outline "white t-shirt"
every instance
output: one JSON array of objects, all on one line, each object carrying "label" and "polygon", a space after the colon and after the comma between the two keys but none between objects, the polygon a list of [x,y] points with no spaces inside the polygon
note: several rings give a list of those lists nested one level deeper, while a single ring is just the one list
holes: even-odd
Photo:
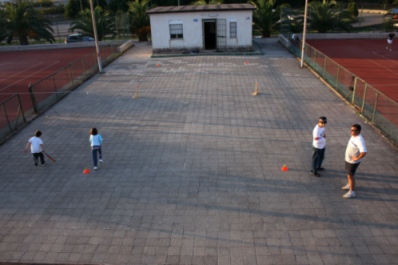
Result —
[{"label": "white t-shirt", "polygon": [[[325,134],[325,129],[323,126],[322,128],[317,125],[316,125],[313,131],[313,146],[318,149],[322,149],[325,148],[326,144],[326,138],[324,138]],[[315,140],[316,137],[320,138],[317,140]]]},{"label": "white t-shirt", "polygon": [[351,136],[350,141],[349,139],[345,154],[345,161],[349,163],[354,164],[361,162],[361,160],[354,161],[352,158],[353,156],[357,156],[361,153],[363,152],[367,152],[366,145],[365,147],[365,142],[361,134],[360,134],[356,136]]},{"label": "white t-shirt", "polygon": [[42,146],[43,144],[42,140],[38,137],[35,136],[31,138],[30,137],[29,141],[31,149],[31,153],[38,153],[42,152],[41,144]]}]

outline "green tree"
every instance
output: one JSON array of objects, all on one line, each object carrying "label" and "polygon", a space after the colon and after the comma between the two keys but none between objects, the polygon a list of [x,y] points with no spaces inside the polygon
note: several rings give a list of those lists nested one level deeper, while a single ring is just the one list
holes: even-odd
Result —
[{"label": "green tree", "polygon": [[359,13],[359,11],[357,5],[354,0],[351,0],[349,4],[348,5],[347,11],[351,13],[351,15],[355,17],[356,18],[358,17]]},{"label": "green tree", "polygon": [[[87,8],[90,9],[90,7],[89,0],[68,0],[68,1],[65,7],[65,12],[64,14],[66,18],[70,19],[74,19],[78,17],[79,13]],[[105,0],[92,0],[93,2],[93,7],[100,6],[104,9],[106,9],[107,5],[107,1]]]},{"label": "green tree", "polygon": [[108,5],[108,9],[115,14],[119,11],[120,12],[128,12],[128,5],[127,1],[119,0],[111,0]]},{"label": "green tree", "polygon": [[150,32],[150,21],[149,17],[146,13],[146,12],[148,8],[148,4],[150,0],[133,0],[135,1],[128,2],[130,17],[131,26],[131,30],[133,34],[137,34],[139,41],[148,41],[148,35]]},{"label": "green tree", "polygon": [[276,0],[251,0],[248,2],[252,4],[257,8],[253,13],[254,28],[261,32],[262,37],[270,37],[272,29],[278,26],[277,22],[280,17],[280,12],[282,5],[274,9]]},{"label": "green tree", "polygon": [[311,30],[315,30],[319,33],[324,33],[333,31],[338,30],[343,30],[349,33],[352,29],[353,17],[348,11],[342,11],[337,8],[336,7],[337,2],[333,1],[329,2],[325,0],[322,3],[318,2],[311,2],[310,5],[311,11],[308,19]]},{"label": "green tree", "polygon": [[29,45],[28,37],[39,41],[44,40],[53,43],[55,40],[52,34],[53,30],[51,26],[52,22],[44,17],[32,7],[30,3],[26,1],[19,1],[11,3],[6,3],[4,8],[1,12],[0,25],[0,41],[6,40],[7,43],[11,43],[14,37],[18,39],[20,45]]},{"label": "green tree", "polygon": [[204,5],[209,4],[216,5],[221,4],[225,1],[221,0],[198,0],[194,2],[193,1],[192,5]]},{"label": "green tree", "polygon": [[[113,17],[110,16],[108,11],[103,12],[103,9],[97,5],[94,10],[94,14],[96,25],[98,39],[101,41],[106,35],[112,35],[112,37],[116,35],[115,23]],[[85,9],[79,13],[80,18],[72,22],[69,29],[70,32],[74,32],[76,30],[86,35],[94,37],[94,33],[91,13],[91,9]]]}]

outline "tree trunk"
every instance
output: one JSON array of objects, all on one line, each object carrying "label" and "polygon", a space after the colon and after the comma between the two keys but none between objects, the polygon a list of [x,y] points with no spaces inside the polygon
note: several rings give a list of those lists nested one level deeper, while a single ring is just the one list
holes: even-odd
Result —
[{"label": "tree trunk", "polygon": [[148,41],[148,39],[147,34],[139,34],[138,37],[140,42],[143,41]]},{"label": "tree trunk", "polygon": [[22,35],[20,36],[19,37],[19,44],[22,45],[29,45],[28,39],[26,35]]},{"label": "tree trunk", "polygon": [[263,39],[264,38],[268,38],[271,37],[271,32],[269,31],[263,31],[262,34]]}]

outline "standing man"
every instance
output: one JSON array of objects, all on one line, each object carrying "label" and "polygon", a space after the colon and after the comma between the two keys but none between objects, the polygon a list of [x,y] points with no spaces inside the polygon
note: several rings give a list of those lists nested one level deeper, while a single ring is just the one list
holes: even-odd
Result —
[{"label": "standing man", "polygon": [[326,142],[325,126],[327,123],[327,118],[323,116],[318,118],[318,122],[313,131],[313,148],[314,152],[312,157],[311,174],[313,176],[318,177],[322,176],[317,172],[319,171],[323,171],[324,169],[322,165],[324,159]]},{"label": "standing man", "polygon": [[342,197],[347,198],[355,198],[355,180],[354,176],[357,169],[360,163],[362,158],[367,154],[367,152],[364,139],[361,134],[361,126],[357,124],[351,125],[351,137],[348,143],[345,154],[345,167],[347,171],[348,184],[341,188],[344,190],[350,190]]},{"label": "standing man", "polygon": [[387,50],[392,51],[393,37],[394,39],[395,34],[394,32],[390,32],[388,35],[387,42],[388,44],[386,48]]}]

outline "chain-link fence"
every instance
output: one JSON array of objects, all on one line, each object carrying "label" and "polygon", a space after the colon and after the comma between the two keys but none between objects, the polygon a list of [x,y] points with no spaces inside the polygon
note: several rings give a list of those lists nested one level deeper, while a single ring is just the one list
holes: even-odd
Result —
[{"label": "chain-link fence", "polygon": [[[391,99],[375,88],[367,83],[362,79],[346,69],[313,47],[306,43],[304,51],[304,62],[318,74],[334,89],[346,100],[352,104],[358,111],[358,112],[377,128],[378,128],[385,137],[392,141],[393,144],[398,145],[398,103]],[[283,37],[285,45],[295,56],[301,58],[301,49],[302,41],[298,39],[292,39],[287,32]]]},{"label": "chain-link fence", "polygon": [[[28,108],[24,110],[19,95],[15,95],[7,99],[0,103],[0,143],[4,141],[7,137],[19,128],[35,115],[44,111],[57,102],[93,75],[98,72],[97,55],[95,51],[77,60],[57,71],[51,75],[33,84],[29,84],[29,90],[31,102]],[[111,42],[101,43],[100,50],[101,59],[104,66],[108,64],[120,54],[120,47],[125,41],[113,41]],[[126,48],[121,49],[125,50]]]}]

